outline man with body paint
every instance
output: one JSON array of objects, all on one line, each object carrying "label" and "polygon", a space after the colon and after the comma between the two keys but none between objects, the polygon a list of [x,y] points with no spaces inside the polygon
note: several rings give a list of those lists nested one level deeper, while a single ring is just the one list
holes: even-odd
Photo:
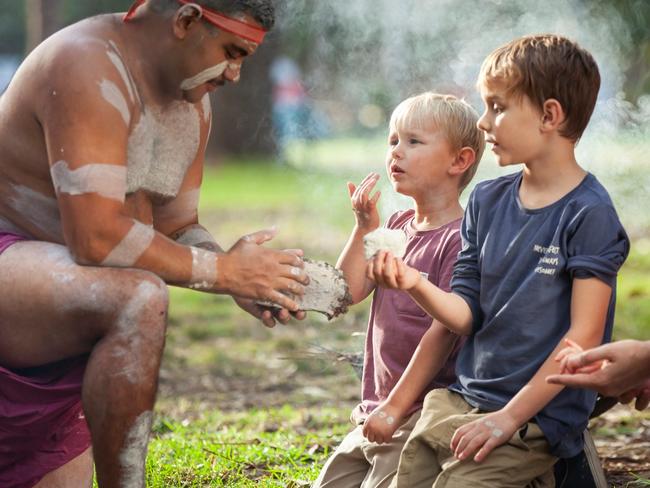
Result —
[{"label": "man with body paint", "polygon": [[[53,35],[27,57],[0,101],[0,364],[0,487],[91,487],[94,458],[99,487],[144,487],[144,466],[166,324],[167,284],[232,295],[240,306],[261,318],[266,325],[288,321],[291,312],[305,316],[285,294],[301,295],[307,282],[299,251],[277,251],[260,246],[274,236],[273,229],[245,236],[225,253],[198,222],[197,211],[205,148],[212,121],[208,93],[227,82],[237,82],[243,60],[252,55],[275,20],[270,0],[138,0],[126,15],[110,14],[82,21]],[[253,306],[254,300],[272,300],[284,308],[274,315]]]}]

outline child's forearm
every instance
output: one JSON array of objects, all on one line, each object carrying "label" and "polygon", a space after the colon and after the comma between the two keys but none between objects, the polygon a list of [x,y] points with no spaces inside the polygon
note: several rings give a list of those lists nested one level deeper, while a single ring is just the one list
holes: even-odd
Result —
[{"label": "child's forearm", "polygon": [[461,297],[453,293],[444,291],[439,288],[426,279],[421,278],[415,286],[407,291],[421,308],[444,325],[448,329],[458,335],[468,335],[471,333],[473,320],[472,312],[466,301]]},{"label": "child's forearm", "polygon": [[413,404],[424,389],[436,376],[445,364],[451,352],[458,337],[440,324],[435,319],[421,340],[404,373],[387,398],[387,402],[399,416],[403,416]]},{"label": "child's forearm", "polygon": [[347,281],[352,298],[353,303],[357,303],[365,299],[374,288],[374,284],[366,277],[365,270],[367,264],[365,259],[363,238],[365,234],[358,226],[355,226],[337,262],[336,267],[342,271]]},{"label": "child's forearm", "polygon": [[564,348],[564,338],[571,339],[585,349],[600,345],[603,339],[605,323],[612,288],[595,278],[589,279],[574,279],[571,306],[571,317],[572,325],[566,334],[530,381],[518,392],[504,408],[515,419],[521,424],[526,422],[533,417],[553,399],[564,387],[547,383],[545,378],[550,375],[560,373],[560,363],[555,360],[556,355]]}]

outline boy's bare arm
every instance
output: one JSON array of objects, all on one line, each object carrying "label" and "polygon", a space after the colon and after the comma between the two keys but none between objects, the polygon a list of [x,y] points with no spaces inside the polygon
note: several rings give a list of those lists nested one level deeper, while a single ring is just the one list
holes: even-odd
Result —
[{"label": "boy's bare arm", "polygon": [[571,303],[571,325],[567,333],[530,381],[516,394],[504,408],[489,415],[480,420],[469,423],[458,429],[452,439],[451,448],[458,459],[465,459],[476,453],[473,460],[480,462],[496,447],[508,441],[516,431],[533,417],[562,390],[563,386],[553,385],[546,383],[546,376],[560,372],[560,364],[555,358],[564,346],[564,339],[571,339],[585,348],[594,347],[602,342],[607,314],[612,290],[610,286],[595,277],[587,279],[574,279]]},{"label": "boy's bare arm", "polygon": [[364,424],[363,433],[371,442],[388,442],[399,425],[400,421],[422,392],[427,387],[440,371],[446,362],[453,348],[458,337],[452,333],[435,319],[422,338],[404,373],[385,401],[370,415]]},{"label": "boy's bare arm", "polygon": [[341,269],[348,283],[353,303],[357,303],[365,299],[374,289],[374,284],[365,275],[366,263],[363,240],[364,236],[378,228],[380,224],[379,215],[377,209],[377,202],[380,196],[380,192],[376,192],[371,198],[370,194],[379,179],[378,173],[369,173],[358,186],[348,182],[348,190],[355,219],[355,226],[337,262],[336,268]]},{"label": "boy's bare arm", "polygon": [[452,292],[445,292],[427,280],[423,278],[419,271],[405,264],[401,258],[394,258],[391,252],[380,251],[368,265],[366,275],[380,286],[390,288],[406,290],[422,309],[452,332],[459,335],[469,335],[472,330],[473,318],[471,309],[465,300]]}]

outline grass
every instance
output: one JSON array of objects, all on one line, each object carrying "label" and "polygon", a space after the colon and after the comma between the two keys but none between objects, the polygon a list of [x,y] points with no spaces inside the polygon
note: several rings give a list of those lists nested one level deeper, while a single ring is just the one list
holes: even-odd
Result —
[{"label": "grass", "polygon": [[[354,371],[337,353],[362,351],[369,301],[355,307],[346,315],[331,322],[312,314],[306,320],[269,330],[235,306],[229,298],[173,288],[171,292],[170,322],[152,438],[147,463],[147,485],[151,487],[257,486],[280,487],[308,487],[327,457],[349,429],[348,414],[358,397],[359,383]],[[269,245],[276,248],[301,247],[309,257],[334,262],[353,224],[344,181],[358,181],[370,170],[381,171],[381,151],[358,142],[343,141],[333,146],[321,145],[314,160],[303,147],[301,157],[318,163],[296,167],[259,161],[230,161],[206,170],[200,208],[202,220],[226,249],[241,235],[276,224],[280,232]],[[650,241],[637,238],[631,255],[619,278],[616,338],[647,338],[650,333]],[[391,189],[382,186],[382,215],[386,217],[405,201],[391,198]],[[477,179],[493,176],[496,171],[491,161],[484,162]],[[629,166],[630,178],[637,178],[644,168]],[[635,225],[635,236],[647,235],[648,227]],[[635,214],[624,214],[623,223],[636,222]]]}]

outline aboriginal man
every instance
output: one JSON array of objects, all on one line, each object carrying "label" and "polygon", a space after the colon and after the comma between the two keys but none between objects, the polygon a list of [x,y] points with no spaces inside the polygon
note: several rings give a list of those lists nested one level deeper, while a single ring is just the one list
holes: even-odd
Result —
[{"label": "aboriginal man", "polygon": [[[0,102],[0,338],[0,486],[5,488],[48,487],[87,487],[91,484],[94,459],[99,487],[144,487],[144,466],[166,327],[167,284],[232,295],[241,306],[272,326],[276,318],[285,323],[298,306],[284,294],[301,295],[307,282],[299,251],[276,251],[259,245],[273,237],[273,231],[262,231],[242,238],[225,253],[198,222],[197,206],[211,117],[208,93],[225,83],[238,81],[242,62],[252,55],[275,20],[270,0],[138,0],[126,15],[112,14],[87,19],[58,32],[35,49],[22,64]],[[285,308],[275,315],[255,309],[253,299],[272,300]]]}]

